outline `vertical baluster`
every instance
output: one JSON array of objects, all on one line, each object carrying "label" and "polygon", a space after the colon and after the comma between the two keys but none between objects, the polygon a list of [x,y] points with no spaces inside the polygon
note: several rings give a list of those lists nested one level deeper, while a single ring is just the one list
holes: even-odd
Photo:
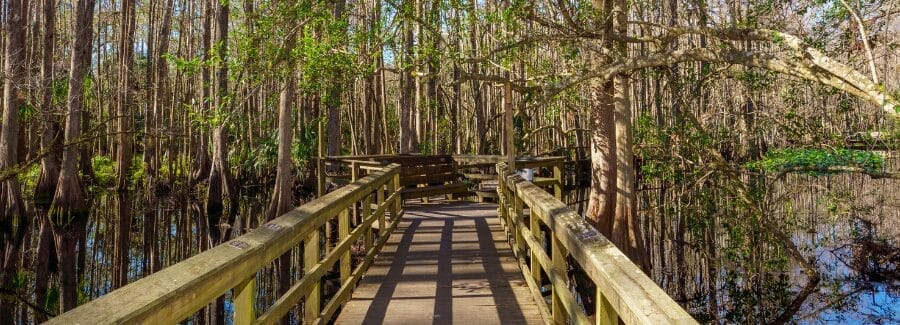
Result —
[{"label": "vertical baluster", "polygon": [[[399,214],[401,210],[401,206],[402,202],[400,195],[397,195],[394,203],[394,207],[392,213],[392,219],[400,217]],[[401,189],[399,169],[398,168],[398,172],[394,176],[393,183],[393,191],[399,193]]]},{"label": "vertical baluster", "polygon": [[554,196],[558,199],[562,201],[563,189],[564,180],[563,177],[563,165],[564,161],[558,161],[553,167],[553,176],[555,180],[554,185]]},{"label": "vertical baluster", "polygon": [[255,297],[255,274],[254,276],[241,283],[233,289],[233,306],[234,312],[233,319],[235,325],[240,325],[251,324],[255,321],[256,317],[254,309]]},{"label": "vertical baluster", "polygon": [[[353,161],[351,164],[351,182],[356,182],[361,177],[360,172],[360,167],[359,162]],[[362,219],[359,216],[359,211],[357,208],[357,203],[351,204],[351,219],[354,226]]]},{"label": "vertical baluster", "polygon": [[[376,207],[379,207],[384,204],[385,200],[385,188],[387,188],[387,193],[393,193],[393,186],[388,183],[384,185],[379,186],[376,192]],[[385,220],[385,213],[382,209],[377,217],[378,219],[378,229],[382,230],[386,229]]]},{"label": "vertical baluster", "polygon": [[618,317],[617,313],[611,304],[608,300],[602,293],[599,288],[597,288],[596,311],[596,325],[618,325]]},{"label": "vertical baluster", "polygon": [[[552,231],[547,233],[549,233],[552,239],[551,248],[551,264],[552,262],[551,270],[559,277],[565,281],[567,272],[567,268],[566,253],[565,249],[554,233]],[[567,317],[567,312],[562,304],[560,296],[568,293],[564,291],[568,288],[557,288],[556,286],[552,286],[552,314],[554,321],[558,324],[565,324]]]},{"label": "vertical baluster", "polygon": [[[304,269],[307,272],[320,262],[320,236],[319,229],[317,229],[311,233],[304,243]],[[307,295],[305,301],[305,323],[308,324],[313,323],[319,316],[321,309],[321,279],[318,280]]]},{"label": "vertical baluster", "polygon": [[324,150],[324,132],[323,123],[320,118],[318,125],[317,136],[317,149],[318,153],[317,166],[317,197],[322,197],[325,193],[325,189],[326,177],[325,173]]},{"label": "vertical baluster", "polygon": [[[508,219],[509,215],[507,209],[505,195],[505,183],[502,178],[503,177],[498,177],[498,204],[498,215],[501,223],[505,230],[508,238],[510,234],[510,224]],[[517,254],[516,252],[513,253]]]},{"label": "vertical baluster", "polygon": [[[366,253],[373,245],[373,229],[372,224],[369,224],[368,228],[364,230],[364,243]],[[371,212],[371,196],[366,196],[363,201],[362,213],[364,219],[368,219]],[[379,231],[384,231],[383,219],[383,212],[381,219],[379,223]],[[381,193],[381,185],[375,191]],[[377,199],[376,199],[378,201],[382,201]]]},{"label": "vertical baluster", "polygon": [[[339,238],[337,242],[341,242],[349,237],[350,229],[350,223],[348,209],[343,209],[338,216],[338,234]],[[341,253],[340,266],[340,277],[342,285],[349,279],[351,270],[351,258],[350,249],[349,247]]]},{"label": "vertical baluster", "polygon": [[[529,224],[530,235],[535,239],[537,243],[541,243],[541,224],[540,217],[536,209],[530,209]],[[539,286],[542,284],[541,263],[536,254],[532,251],[530,261],[531,259],[530,265],[531,275],[535,282]],[[523,207],[524,203],[516,194],[515,199],[515,205],[516,213],[519,217],[523,216]],[[517,242],[524,242],[521,236],[521,231],[517,231]],[[534,247],[531,249],[544,249],[541,247]]]}]

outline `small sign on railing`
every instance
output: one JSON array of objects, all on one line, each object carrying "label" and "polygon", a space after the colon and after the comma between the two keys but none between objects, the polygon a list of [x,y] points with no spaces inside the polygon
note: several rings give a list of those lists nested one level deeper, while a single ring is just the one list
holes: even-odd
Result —
[{"label": "small sign on railing", "polygon": [[239,249],[246,249],[250,247],[250,244],[239,240],[234,240],[229,243],[229,246]]}]

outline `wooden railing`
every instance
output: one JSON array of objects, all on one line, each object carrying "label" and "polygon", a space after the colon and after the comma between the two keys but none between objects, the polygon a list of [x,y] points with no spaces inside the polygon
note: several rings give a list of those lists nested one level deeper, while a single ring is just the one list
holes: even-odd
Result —
[{"label": "wooden railing", "polygon": [[[401,164],[400,179],[404,199],[424,198],[446,194],[456,197],[477,196],[480,200],[487,197],[496,198],[496,164],[505,160],[505,156],[493,155],[427,155],[410,154],[406,155],[377,155],[331,156],[318,159],[317,172],[325,177],[318,177],[319,188],[324,190],[326,182],[345,184],[356,178],[363,171],[391,163]],[[566,163],[564,157],[518,157],[517,163],[518,168],[533,168],[536,173],[533,182],[539,186],[553,187],[554,191],[562,193],[563,189],[563,175]]]},{"label": "wooden railing", "polygon": [[[559,200],[559,194],[555,197],[511,171],[504,162],[495,166],[501,179],[498,191],[500,198],[499,215],[512,243],[514,253],[519,261],[526,280],[546,320],[559,324],[588,324],[590,320],[571,291],[567,274],[569,257],[576,262],[596,286],[596,310],[594,317],[596,324],[618,324],[620,320],[627,324],[696,324],[695,320],[598,231]],[[548,276],[552,290],[552,302],[549,307],[544,301],[540,289],[544,274]],[[542,226],[547,230],[546,237],[550,244],[549,253],[542,245]]]},{"label": "wooden railing", "polygon": [[[391,164],[291,211],[244,235],[185,260],[110,293],[50,320],[50,324],[92,324],[127,323],[172,324],[184,320],[231,289],[235,324],[272,324],[277,322],[302,300],[304,304],[304,324],[324,324],[329,322],[339,307],[349,299],[355,286],[401,219],[403,213],[400,198],[399,165]],[[303,243],[304,276],[259,317],[254,309],[256,304],[256,280],[259,273],[267,268],[278,257]],[[322,301],[323,275],[339,262],[341,286],[329,301]],[[323,225],[331,219],[337,219],[339,237],[337,243],[324,254],[320,242]],[[361,239],[365,244],[365,258],[352,270],[351,247]],[[350,212],[361,211],[362,222],[351,226]],[[376,240],[372,228],[376,221],[380,234]]]}]

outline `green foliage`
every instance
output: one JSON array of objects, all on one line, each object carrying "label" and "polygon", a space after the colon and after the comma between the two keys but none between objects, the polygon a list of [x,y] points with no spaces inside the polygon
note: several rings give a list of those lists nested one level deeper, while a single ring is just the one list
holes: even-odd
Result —
[{"label": "green foliage", "polygon": [[299,132],[297,134],[297,138],[293,145],[293,154],[295,161],[301,169],[306,166],[311,159],[317,155],[317,147],[318,137],[317,130],[320,119],[314,119],[309,123],[302,125]]},{"label": "green foliage", "polygon": [[229,164],[237,169],[257,173],[275,166],[277,159],[278,148],[277,137],[277,132],[273,130],[273,133],[259,139],[255,144],[248,146],[243,146],[233,154],[229,156]]},{"label": "green foliage", "polygon": [[14,274],[11,280],[12,287],[7,289],[17,290],[27,288],[28,284],[33,273],[29,271],[25,270],[20,270]]},{"label": "green foliage", "polygon": [[429,141],[423,141],[418,144],[418,152],[424,155],[429,155],[433,153],[433,146],[431,142]]},{"label": "green foliage", "polygon": [[775,80],[776,73],[766,70],[748,69],[738,74],[737,79],[743,82],[748,87],[752,90],[761,90],[767,88],[773,84]]},{"label": "green foliage", "polygon": [[514,144],[516,148],[516,152],[526,152],[525,147],[525,143],[523,139],[525,134],[525,122],[522,116],[517,114],[513,117],[514,135]]},{"label": "green foliage", "polygon": [[24,191],[33,190],[36,186],[37,182],[40,175],[40,164],[31,164],[26,168],[24,173],[19,173],[18,176],[19,181]]},{"label": "green foliage", "polygon": [[146,167],[143,161],[143,155],[134,155],[132,159],[131,167],[129,171],[130,173],[128,178],[129,182],[133,188],[136,188],[142,183],[146,176]]},{"label": "green foliage", "polygon": [[21,107],[20,105],[18,112],[20,117],[23,122],[26,122],[32,120],[38,113],[37,109],[31,104],[29,103],[24,103]]},{"label": "green foliage", "polygon": [[[189,116],[194,127],[200,129],[209,131],[218,126],[226,125],[229,121],[232,113],[224,109],[203,110],[202,108],[184,104],[184,109],[187,110]],[[222,104],[228,106],[224,103],[228,101],[227,97]]]},{"label": "green foliage", "polygon": [[174,54],[170,53],[166,53],[162,56],[168,63],[174,66],[176,70],[183,73],[188,76],[192,76],[197,74],[205,63],[202,58],[198,56],[193,58],[183,58],[179,57]]},{"label": "green foliage", "polygon": [[95,176],[96,187],[107,188],[115,184],[116,174],[115,162],[110,158],[106,156],[96,156],[91,159],[92,166]]},{"label": "green foliage", "polygon": [[59,78],[55,79],[51,82],[51,102],[53,106],[60,107],[66,105],[67,96],[68,90],[68,79],[64,77]]},{"label": "green foliage", "polygon": [[884,157],[874,153],[867,151],[844,149],[832,149],[800,148],[798,149],[779,149],[768,151],[760,160],[744,164],[748,169],[761,171],[774,172],[795,168],[804,168],[815,169],[824,171],[810,171],[811,175],[822,175],[827,168],[845,166],[854,167],[859,167],[872,172],[882,169],[885,163]]},{"label": "green foliage", "polygon": [[59,302],[60,296],[59,289],[54,286],[50,286],[47,290],[46,298],[42,305],[45,310],[57,310]]}]

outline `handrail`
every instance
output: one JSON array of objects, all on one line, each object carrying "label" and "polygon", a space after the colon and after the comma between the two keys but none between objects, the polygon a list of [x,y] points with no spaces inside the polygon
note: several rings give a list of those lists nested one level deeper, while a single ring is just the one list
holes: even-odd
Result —
[{"label": "handrail", "polygon": [[[546,319],[559,324],[569,322],[576,324],[585,324],[590,321],[579,306],[567,283],[567,256],[571,256],[597,287],[596,324],[618,324],[620,319],[626,324],[697,324],[693,318],[634,264],[614,245],[585,220],[554,196],[512,172],[504,162],[496,166],[498,175],[502,175],[498,193],[500,197],[499,215],[513,241],[513,248],[528,283]],[[552,306],[546,306],[540,292],[541,269],[550,278],[552,285]],[[550,229],[547,233],[551,246],[549,254],[541,244],[541,223]],[[530,263],[525,262],[526,249],[530,251]],[[528,215],[523,214],[526,207],[530,210]]]},{"label": "handrail", "polygon": [[[240,237],[201,253],[112,292],[50,320],[48,324],[79,324],[140,323],[167,324],[180,322],[233,288],[234,324],[276,323],[303,298],[306,312],[305,323],[327,323],[338,307],[348,300],[356,284],[402,218],[399,179],[400,165],[392,164],[352,183],[322,196],[279,217]],[[304,248],[304,276],[300,279],[258,319],[254,310],[256,290],[255,285],[257,273],[266,268],[275,259],[302,243]],[[336,263],[340,263],[341,288],[323,307],[320,289],[323,275]],[[320,228],[333,217],[338,219],[339,242],[323,257],[319,242]],[[366,245],[366,258],[351,272],[350,249],[362,236]],[[357,203],[361,203],[363,220],[352,232],[348,210],[355,210]],[[377,243],[373,240],[372,226],[376,219],[381,231]],[[385,212],[390,212],[390,218],[385,216]],[[376,207],[372,209],[373,199]]]}]

